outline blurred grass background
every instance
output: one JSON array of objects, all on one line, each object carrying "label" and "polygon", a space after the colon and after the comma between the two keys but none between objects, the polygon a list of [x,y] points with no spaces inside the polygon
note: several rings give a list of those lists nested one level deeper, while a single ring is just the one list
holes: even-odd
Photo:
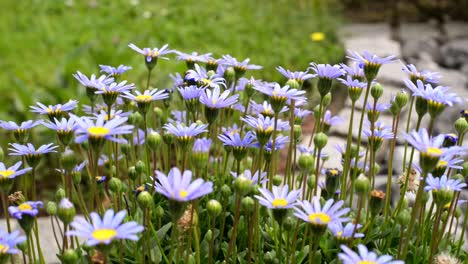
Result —
[{"label": "blurred grass background", "polygon": [[[173,49],[188,52],[197,51],[203,53],[212,52],[216,58],[228,53],[240,59],[250,57],[252,63],[262,65],[264,69],[254,74],[259,78],[279,81],[281,77],[274,68],[279,65],[295,70],[304,70],[311,61],[333,63],[341,61],[344,55],[343,47],[336,35],[336,29],[339,23],[338,5],[332,5],[336,0],[255,0],[218,1],[208,0],[67,0],[63,1],[47,0],[2,0],[2,15],[0,19],[0,94],[0,119],[19,121],[34,117],[29,111],[29,106],[39,101],[46,104],[62,103],[72,98],[88,103],[84,96],[84,90],[71,75],[78,70],[88,75],[99,72],[98,64],[117,66],[122,63],[134,67],[124,78],[143,86],[146,76],[143,57],[126,47],[131,41],[140,47],[159,47],[166,43]],[[176,61],[173,54],[170,61],[161,61],[153,73],[154,87],[165,88],[170,84],[169,73],[185,71],[184,63]],[[326,38],[322,41],[312,41],[310,34],[314,32],[323,32]]]}]

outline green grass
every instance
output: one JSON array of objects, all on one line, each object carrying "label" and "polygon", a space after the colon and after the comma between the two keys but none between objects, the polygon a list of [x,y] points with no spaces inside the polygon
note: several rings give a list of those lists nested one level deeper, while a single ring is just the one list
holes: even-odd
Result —
[{"label": "green grass", "polygon": [[[213,52],[216,57],[229,53],[239,59],[250,57],[252,63],[265,66],[262,71],[255,73],[256,77],[271,80],[281,80],[281,76],[274,69],[278,65],[297,70],[306,68],[311,61],[333,63],[343,59],[343,49],[335,33],[337,23],[335,10],[324,10],[330,1],[284,0],[237,0],[233,1],[193,0],[142,0],[138,1],[110,0],[105,1],[75,0],[71,7],[63,3],[71,1],[3,0],[2,7],[4,11],[0,17],[0,94],[0,120],[19,120],[33,117],[28,111],[29,106],[38,101],[53,104],[64,102],[71,98],[84,99],[84,90],[73,78],[71,74],[79,70],[88,75],[98,71],[98,64],[117,65],[121,64],[130,65],[134,68],[126,77],[138,85],[143,85],[146,74],[143,58],[127,47],[128,43],[132,42],[139,46],[159,47],[167,43],[174,49],[187,52]],[[153,74],[154,86],[163,88],[169,85],[169,73],[176,71],[181,72],[185,70],[185,64],[173,60],[160,62]],[[312,42],[309,36],[314,31],[324,32],[327,40],[320,42]],[[93,1],[98,5],[92,6]]]}]

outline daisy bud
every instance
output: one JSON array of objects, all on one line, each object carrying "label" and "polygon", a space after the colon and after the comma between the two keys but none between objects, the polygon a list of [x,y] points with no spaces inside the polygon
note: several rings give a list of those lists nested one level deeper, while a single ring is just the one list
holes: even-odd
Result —
[{"label": "daisy bud", "polygon": [[307,184],[309,188],[314,188],[315,186],[315,174],[310,175],[307,179]]},{"label": "daisy bud", "polygon": [[369,177],[364,176],[364,174],[360,174],[356,180],[355,182],[355,186],[356,192],[360,195],[367,195],[371,188],[370,181],[368,178]]},{"label": "daisy bud", "polygon": [[335,193],[339,186],[339,180],[341,176],[341,172],[337,169],[327,169],[325,175],[326,173],[326,182],[325,180],[326,188],[327,192],[331,194]]},{"label": "daisy bud", "polygon": [[55,202],[51,201],[49,201],[46,206],[46,211],[49,215],[53,216],[57,214],[57,204]]},{"label": "daisy bud", "polygon": [[132,125],[137,126],[143,122],[143,118],[141,114],[138,112],[134,112],[128,116],[128,123]]},{"label": "daisy bud", "polygon": [[63,264],[74,264],[78,263],[79,257],[76,251],[72,249],[67,249],[69,250],[65,250],[65,252],[60,256],[59,257]]},{"label": "daisy bud", "polygon": [[461,207],[457,207],[454,213],[455,217],[458,218],[461,216],[462,216],[463,212],[462,208]]},{"label": "daisy bud", "polygon": [[287,216],[283,223],[283,228],[284,226],[285,231],[289,231],[293,230],[293,229],[295,225],[295,220],[291,217]]},{"label": "daisy bud", "polygon": [[302,134],[302,126],[297,124],[295,124],[293,130],[294,128],[294,140],[299,141],[300,138]]},{"label": "daisy bud", "polygon": [[422,197],[422,202],[424,203],[428,202],[429,198],[430,198],[429,193],[430,192],[423,192]]},{"label": "daisy bud", "polygon": [[165,144],[167,145],[171,145],[175,138],[175,135],[174,135],[170,133],[164,133],[162,137]]},{"label": "daisy bud", "polygon": [[57,215],[62,222],[66,225],[67,225],[72,222],[76,214],[76,211],[74,206],[70,201],[68,198],[63,198],[60,202],[58,206]]},{"label": "daisy bud", "polygon": [[165,212],[164,213],[164,209],[160,206],[158,206],[154,211],[156,218],[158,218],[158,219],[163,217]]},{"label": "daisy bud", "polygon": [[146,141],[148,145],[151,150],[155,151],[158,149],[162,142],[162,138],[161,135],[157,132],[154,131],[149,134],[148,135]]},{"label": "daisy bud", "polygon": [[225,184],[221,187],[221,193],[224,198],[228,198],[232,193],[232,192],[229,186]]},{"label": "daisy bud", "polygon": [[56,191],[55,196],[56,201],[61,201],[64,197],[65,199],[66,194],[64,189],[62,188],[60,188]]},{"label": "daisy bud", "polygon": [[454,128],[458,135],[460,135],[460,136],[464,134],[468,131],[468,122],[466,118],[462,117],[460,117],[460,118],[456,120],[454,124]]},{"label": "daisy bud", "polygon": [[332,98],[332,97],[331,93],[327,93],[323,98],[323,103],[324,107],[329,106],[331,102]]},{"label": "daisy bud", "polygon": [[244,90],[248,98],[250,98],[255,92],[255,91],[254,87],[253,82],[249,81],[245,84],[245,88]]},{"label": "daisy bud", "polygon": [[127,143],[123,144],[120,144],[120,149],[123,154],[127,157],[129,157],[131,153],[131,145]]},{"label": "daisy bud", "polygon": [[147,191],[144,191],[140,193],[137,198],[138,206],[139,204],[140,208],[144,210],[144,209],[151,208],[152,205],[154,204],[152,195]]},{"label": "daisy bud", "polygon": [[242,175],[241,175],[235,179],[234,183],[234,187],[235,191],[239,193],[240,195],[244,195],[248,193],[251,189],[251,181]]},{"label": "daisy bud", "polygon": [[108,183],[109,188],[112,192],[116,194],[120,194],[122,190],[123,186],[122,181],[119,179],[115,177],[114,177],[110,179]]},{"label": "daisy bud", "polygon": [[383,88],[378,82],[371,87],[371,92],[370,90],[371,95],[374,99],[376,101],[382,96],[383,92]]},{"label": "daisy bud", "polygon": [[279,186],[281,185],[283,181],[283,177],[280,175],[277,175],[273,176],[272,180],[272,184],[275,186]]},{"label": "daisy bud", "polygon": [[449,189],[439,189],[441,190],[433,191],[433,196],[435,200],[437,205],[442,207],[446,205],[448,203],[450,203],[454,195],[454,191]]},{"label": "daisy bud", "polygon": [[419,116],[424,116],[427,112],[427,100],[421,97],[416,97],[415,107],[416,111],[417,112]]},{"label": "daisy bud", "polygon": [[309,153],[304,153],[303,155],[302,153],[298,160],[298,164],[301,170],[305,173],[309,172],[314,166],[314,157]]},{"label": "daisy bud", "polygon": [[315,146],[319,149],[323,149],[326,145],[328,141],[328,139],[327,135],[322,132],[318,133],[314,136],[314,142]]},{"label": "daisy bud", "polygon": [[409,96],[407,92],[403,90],[401,90],[396,94],[394,102],[395,102],[400,109],[401,109],[406,106],[407,103],[409,99]]},{"label": "daisy bud", "polygon": [[377,190],[373,190],[372,192],[371,190],[370,203],[369,203],[371,214],[374,216],[380,213],[383,207],[385,199],[385,193],[382,191]]},{"label": "daisy bud", "polygon": [[396,103],[395,101],[392,101],[389,109],[390,113],[394,116],[398,115],[399,112],[400,114],[400,109]]},{"label": "daisy bud", "polygon": [[276,258],[276,254],[274,252],[268,251],[270,252],[266,252],[266,254],[264,256],[264,260],[266,264],[273,264],[277,262],[274,260],[278,260]]},{"label": "daisy bud", "polygon": [[146,167],[145,163],[141,160],[140,160],[135,164],[135,168],[138,174],[139,174],[143,173],[146,169]]},{"label": "daisy bud", "polygon": [[248,197],[244,197],[241,202],[242,208],[246,213],[249,213],[253,211],[254,207],[254,200],[250,197],[246,196]]},{"label": "daisy bud", "polygon": [[67,172],[71,172],[73,170],[77,163],[77,158],[76,160],[77,155],[70,149],[66,149],[60,156],[60,160],[64,168]]},{"label": "daisy bud", "polygon": [[128,174],[129,178],[133,180],[134,181],[136,180],[139,174],[136,169],[135,166],[133,166],[128,169]]},{"label": "daisy bud", "polygon": [[223,76],[226,81],[228,84],[232,83],[237,79],[235,78],[240,78],[242,74],[237,74],[241,72],[236,72],[234,68],[233,67],[229,67],[225,69],[224,76]]},{"label": "daisy bud", "polygon": [[410,221],[411,217],[411,213],[407,209],[403,209],[405,210],[402,210],[398,213],[397,218],[398,223],[403,226],[407,226]]},{"label": "daisy bud", "polygon": [[82,177],[80,176],[82,176],[81,172],[73,172],[71,176],[72,176],[72,180],[74,184],[80,184],[82,179]]},{"label": "daisy bud", "polygon": [[213,217],[217,217],[222,211],[222,206],[217,200],[211,199],[213,200],[208,201],[207,206],[207,210],[210,216]]},{"label": "daisy bud", "polygon": [[313,108],[314,116],[317,118],[321,116],[320,113],[320,106],[318,105]]},{"label": "daisy bud", "polygon": [[287,85],[292,89],[300,89],[301,87],[301,86],[297,80],[293,79],[289,79],[286,83],[285,85]]}]

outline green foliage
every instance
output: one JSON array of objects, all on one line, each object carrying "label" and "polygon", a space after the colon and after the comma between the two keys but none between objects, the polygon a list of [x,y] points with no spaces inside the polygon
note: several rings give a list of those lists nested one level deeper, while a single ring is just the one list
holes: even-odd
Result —
[{"label": "green foliage", "polygon": [[[132,42],[139,46],[159,47],[166,43],[173,49],[188,52],[212,52],[216,58],[228,53],[240,59],[250,57],[252,62],[266,67],[257,77],[272,80],[281,78],[274,68],[279,65],[293,69],[305,69],[310,61],[331,63],[340,61],[345,53],[334,32],[337,22],[335,10],[328,10],[328,2],[291,1],[283,0],[271,1],[267,0],[255,1],[168,0],[154,1],[150,0],[62,1],[46,1],[30,0],[22,1],[4,0],[1,5],[4,12],[0,18],[0,31],[3,36],[0,40],[0,86],[1,98],[0,119],[17,121],[32,117],[28,107],[38,101],[53,104],[64,102],[71,98],[84,99],[84,90],[71,76],[77,69],[86,74],[97,73],[99,64],[114,65],[124,64],[133,66],[131,81],[139,85],[144,85],[146,74],[143,58],[126,46]],[[160,61],[163,67],[157,66],[153,86],[164,88],[170,84],[168,73],[185,71],[185,64],[176,62],[174,58],[169,61]],[[326,40],[314,43],[310,37],[311,32],[323,32]]]}]

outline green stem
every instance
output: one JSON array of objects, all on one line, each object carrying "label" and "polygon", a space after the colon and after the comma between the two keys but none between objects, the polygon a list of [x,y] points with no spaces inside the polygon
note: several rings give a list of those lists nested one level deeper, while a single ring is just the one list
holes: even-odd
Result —
[{"label": "green stem", "polygon": [[352,135],[353,125],[355,106],[355,101],[351,101],[351,111],[349,123],[348,130],[346,145],[346,149],[344,154],[345,156],[345,161],[343,165],[342,183],[341,186],[341,199],[346,200],[347,193],[346,191],[348,174],[350,166],[351,152]]},{"label": "green stem", "polygon": [[[411,97],[410,107],[409,107],[406,124],[405,132],[408,134],[409,132],[411,117],[413,110],[415,99],[415,97]],[[409,142],[405,141],[404,148],[403,163],[402,170],[404,171],[406,167],[406,157],[407,153],[408,143]]]},{"label": "green stem", "polygon": [[399,112],[394,120],[394,122],[393,131],[394,135],[391,141],[389,160],[388,173],[387,179],[386,194],[385,202],[384,211],[385,220],[388,221],[388,219],[390,208],[391,186],[393,174],[393,163],[394,151],[396,143],[396,136],[397,134],[400,115],[400,113]]}]

